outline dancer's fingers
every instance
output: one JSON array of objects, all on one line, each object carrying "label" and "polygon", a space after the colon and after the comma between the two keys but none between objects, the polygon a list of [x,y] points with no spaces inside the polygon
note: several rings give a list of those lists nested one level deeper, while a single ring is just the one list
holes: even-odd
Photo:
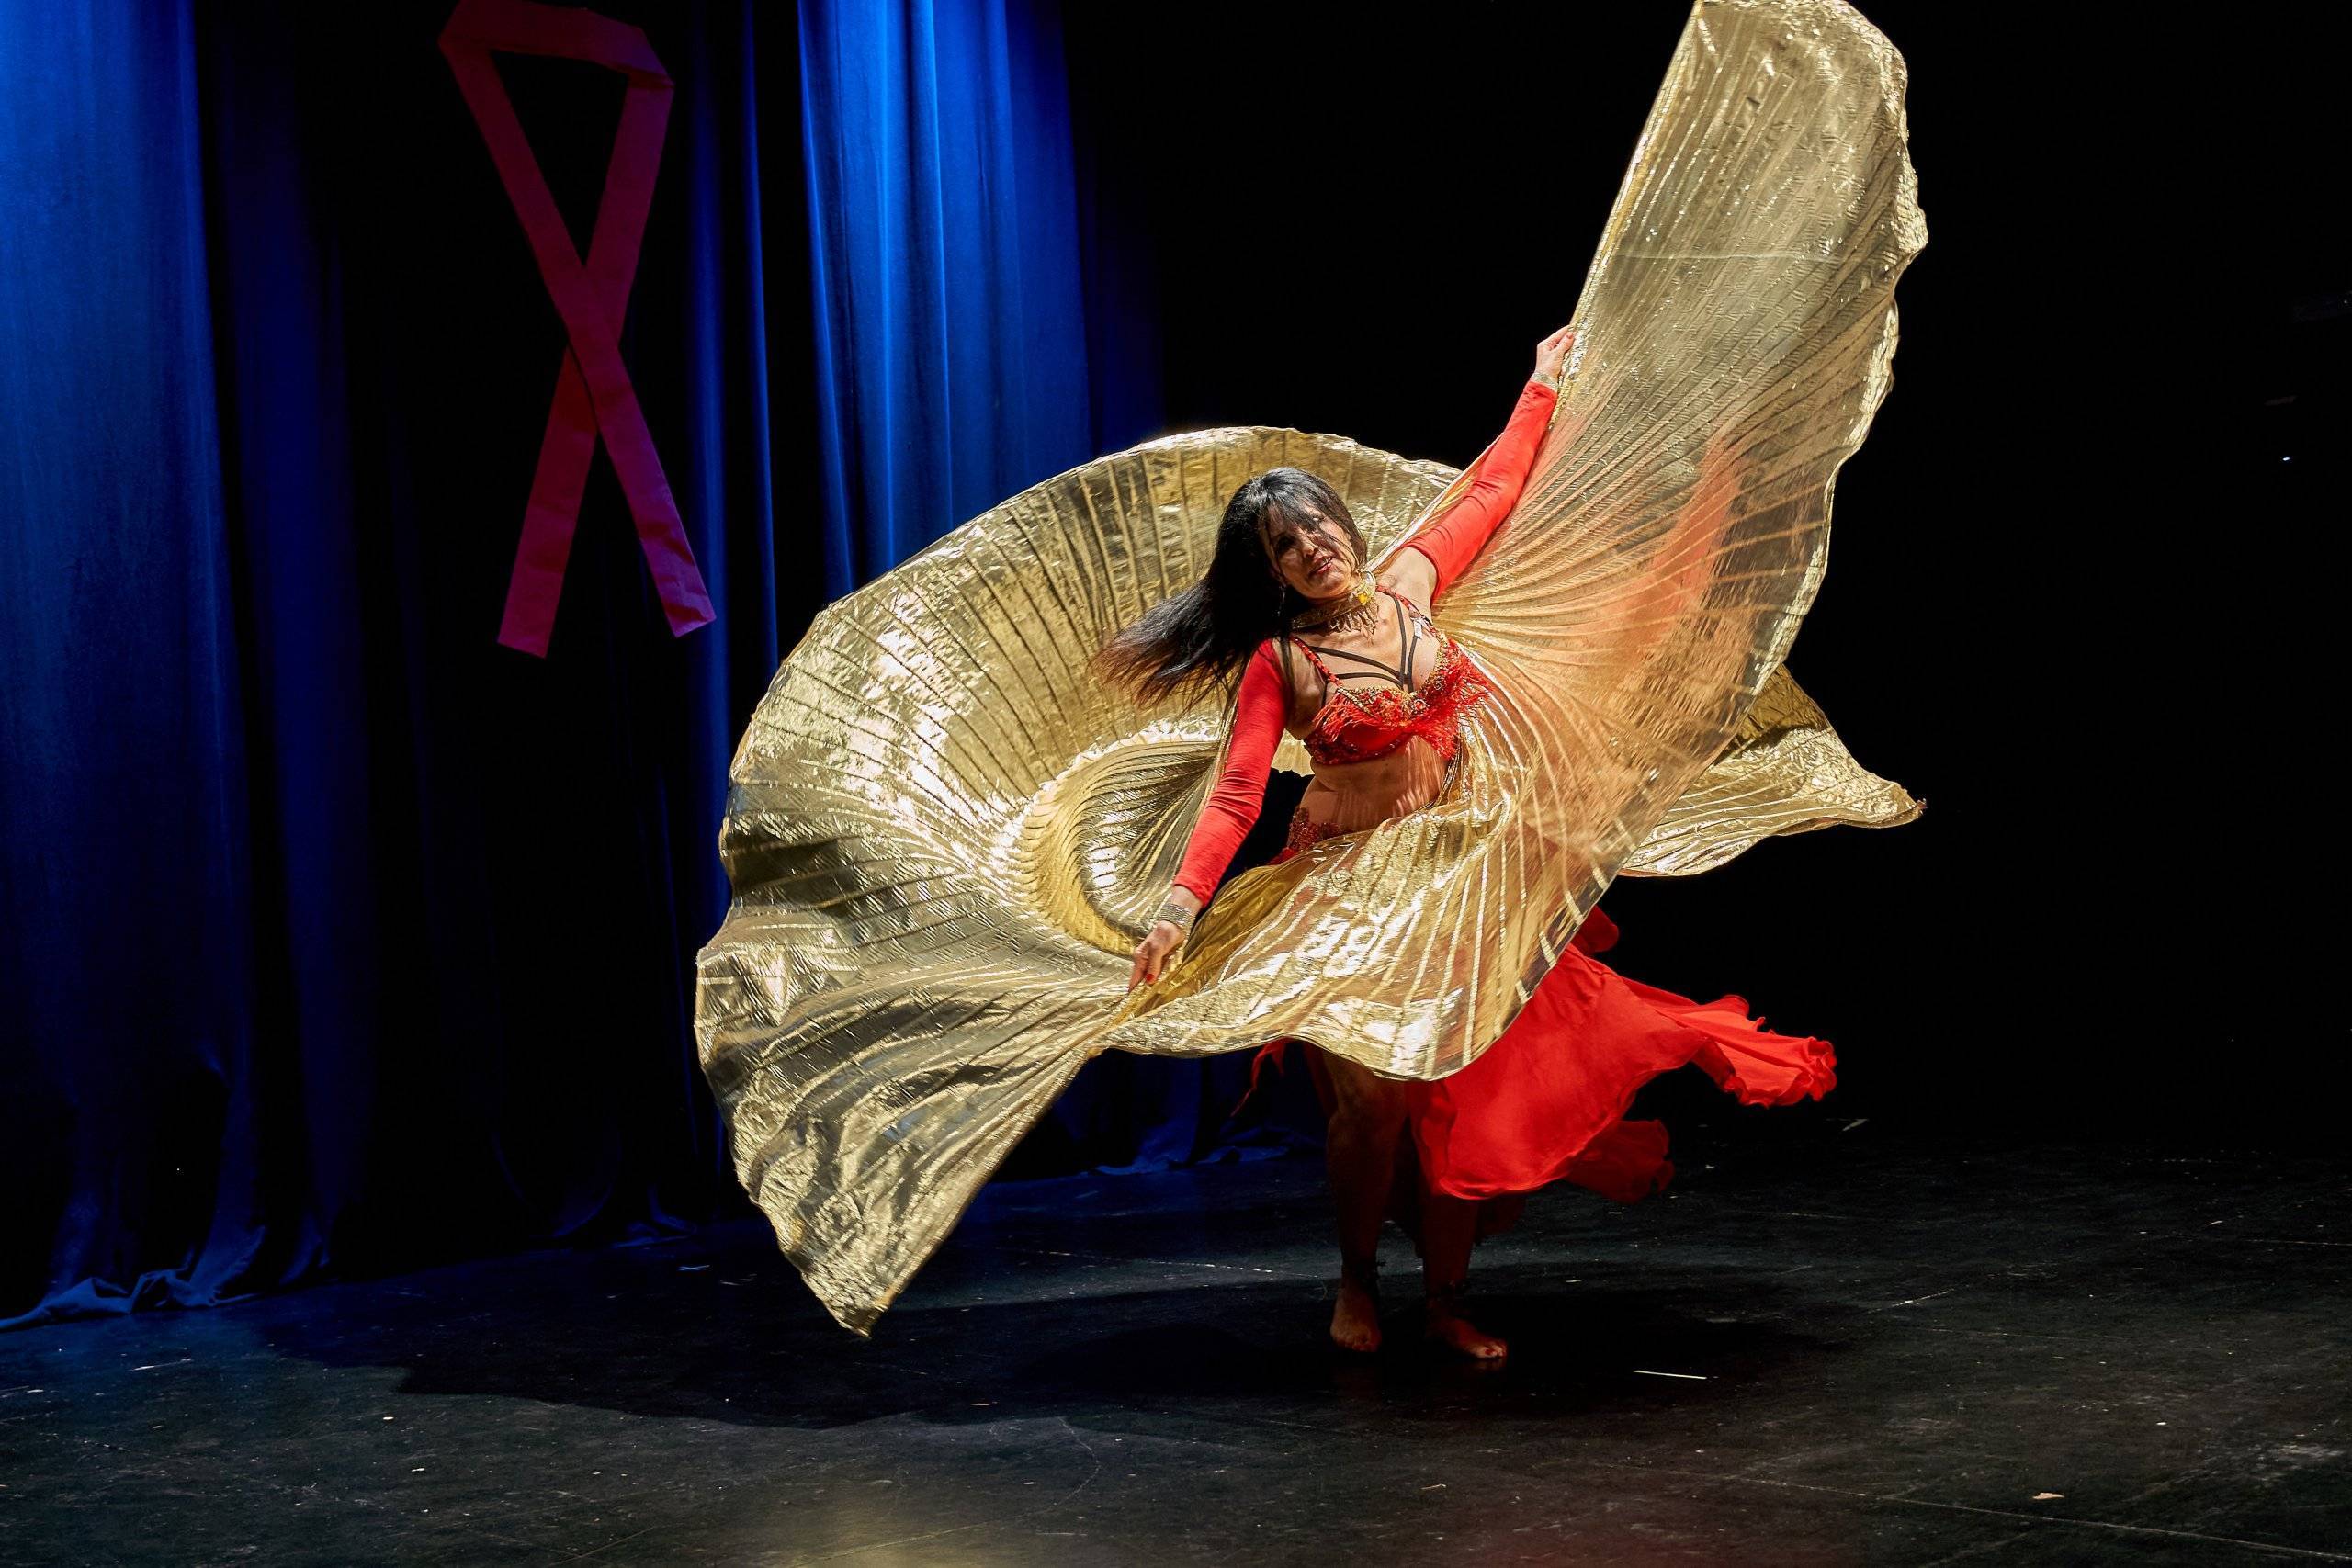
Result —
[{"label": "dancer's fingers", "polygon": [[1164,972],[1167,965],[1182,948],[1183,944],[1181,941],[1163,950],[1155,951],[1153,940],[1148,938],[1136,950],[1127,989],[1132,990],[1138,985],[1156,982]]}]

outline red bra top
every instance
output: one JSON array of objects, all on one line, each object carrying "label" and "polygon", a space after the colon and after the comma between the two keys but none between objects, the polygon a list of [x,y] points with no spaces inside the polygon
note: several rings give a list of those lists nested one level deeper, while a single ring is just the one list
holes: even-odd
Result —
[{"label": "red bra top", "polygon": [[[1297,640],[1296,644],[1325,679],[1328,695],[1301,741],[1317,764],[1341,764],[1370,761],[1396,751],[1414,735],[1420,735],[1448,761],[1457,749],[1457,716],[1492,689],[1489,680],[1455,641],[1438,630],[1426,615],[1392,590],[1380,585],[1399,604],[1400,657],[1394,668],[1375,660]],[[1401,683],[1367,690],[1344,684],[1322,660],[1325,653],[1363,663]],[[1422,632],[1438,640],[1440,660],[1426,683],[1416,691],[1409,684],[1413,652]]]}]

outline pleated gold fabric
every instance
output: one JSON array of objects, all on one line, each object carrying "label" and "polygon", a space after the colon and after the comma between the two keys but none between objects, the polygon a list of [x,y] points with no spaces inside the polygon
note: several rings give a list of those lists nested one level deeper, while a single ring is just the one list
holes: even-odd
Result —
[{"label": "pleated gold fabric", "polygon": [[[1918,803],[1859,766],[1781,665],[1824,573],[1833,480],[1889,389],[1896,277],[1926,242],[1906,151],[1900,55],[1849,6],[1827,0],[1702,0],[1690,16],[1571,318],[1579,333],[1563,398],[1518,508],[1433,613],[1493,677],[1496,690],[1466,716],[1453,782],[1429,807],[1229,881],[1159,983],[1125,994],[1130,958],[1175,870],[1223,750],[1220,707],[1147,712],[1090,676],[1086,660],[1118,627],[1203,574],[1225,501],[1251,474],[1285,463],[1318,472],[1342,493],[1379,557],[1455,493],[1454,472],[1327,435],[1251,427],[1173,435],[1072,469],[1002,503],[822,612],[779,671],[736,752],[722,848],[736,901],[699,963],[697,1039],[742,1179],[815,1292],[842,1324],[864,1333],[955,1224],[978,1186],[1090,1056],[1109,1048],[1191,1056],[1301,1037],[1394,1077],[1439,1078],[1465,1066],[1502,1033],[1614,874],[1707,870],[1772,832],[1908,820]],[[1304,753],[1288,739],[1277,762],[1304,771]]]}]

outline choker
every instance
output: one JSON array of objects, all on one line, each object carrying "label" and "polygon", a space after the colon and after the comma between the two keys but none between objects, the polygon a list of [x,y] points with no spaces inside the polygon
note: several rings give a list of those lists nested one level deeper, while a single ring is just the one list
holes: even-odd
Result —
[{"label": "choker", "polygon": [[1295,614],[1287,623],[1292,631],[1311,631],[1345,632],[1374,625],[1377,619],[1377,597],[1374,581],[1369,571],[1359,571],[1351,589],[1336,597],[1329,608]]}]

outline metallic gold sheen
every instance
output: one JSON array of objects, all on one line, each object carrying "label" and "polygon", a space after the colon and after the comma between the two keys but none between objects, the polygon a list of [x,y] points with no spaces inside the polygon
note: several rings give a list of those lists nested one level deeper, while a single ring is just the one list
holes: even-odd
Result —
[{"label": "metallic gold sheen", "polygon": [[[1434,1079],[1469,1064],[1504,1031],[1614,874],[1703,871],[1772,832],[1909,819],[1917,803],[1856,764],[1781,664],[1823,577],[1833,480],[1889,389],[1896,278],[1926,240],[1905,149],[1902,59],[1846,5],[1704,0],[1694,7],[1585,280],[1566,391],[1517,510],[1433,611],[1497,685],[1465,717],[1453,780],[1430,807],[1230,880],[1159,983],[1125,994],[1131,957],[1180,861],[1226,739],[1220,706],[1146,712],[1089,675],[1087,657],[1149,604],[1202,576],[1225,502],[1246,478],[1277,464],[1310,468],[1339,488],[1379,555],[1445,501],[1454,472],[1325,435],[1250,427],[1173,435],[1079,467],[1006,501],[823,611],[781,667],[736,752],[721,846],[736,900],[699,963],[697,1039],[742,1179],[815,1292],[842,1324],[864,1333],[953,1225],[980,1184],[1089,1057],[1108,1048],[1192,1056],[1300,1036],[1392,1077]],[[1304,772],[1304,752],[1286,738],[1278,762]]]},{"label": "metallic gold sheen", "polygon": [[1887,828],[1915,819],[1925,807],[1897,784],[1866,771],[1852,758],[1819,708],[1783,667],[1775,671],[1747,711],[1730,747],[1676,801],[1619,872],[1619,875],[1688,875],[1720,866],[1765,837],[1792,834],[1840,824]]}]

